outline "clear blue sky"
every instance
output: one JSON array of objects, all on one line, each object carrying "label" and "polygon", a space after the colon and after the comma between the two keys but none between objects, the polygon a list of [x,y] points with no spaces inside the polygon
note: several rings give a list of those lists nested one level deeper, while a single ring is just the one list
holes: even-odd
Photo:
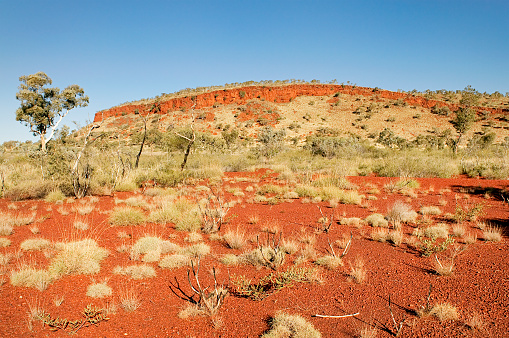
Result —
[{"label": "clear blue sky", "polygon": [[509,0],[461,0],[283,1],[272,0],[230,1],[141,1],[117,0],[85,1],[0,0],[0,141],[33,139],[27,128],[15,120],[15,110],[20,106],[15,97],[19,84],[19,76],[44,71],[53,79],[53,85],[62,89],[71,84],[81,85],[90,98],[89,107],[73,109],[62,123],[74,128],[74,120],[82,126],[98,111],[126,102],[195,87],[247,81],[296,79],[347,82],[392,90],[461,89],[470,84],[479,91],[507,93],[509,88]]}]

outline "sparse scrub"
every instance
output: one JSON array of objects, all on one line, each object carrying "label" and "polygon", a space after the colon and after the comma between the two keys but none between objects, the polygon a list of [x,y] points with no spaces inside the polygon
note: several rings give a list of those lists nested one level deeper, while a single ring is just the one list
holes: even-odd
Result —
[{"label": "sparse scrub", "polygon": [[12,254],[8,253],[2,254],[1,252],[0,254],[0,266],[4,266],[8,265],[10,261],[12,258]]},{"label": "sparse scrub", "polygon": [[135,244],[131,247],[130,258],[133,260],[138,260],[141,255],[145,255],[142,257],[142,261],[147,262],[154,262],[159,260],[162,253],[162,244],[163,240],[161,238],[152,236],[146,236],[137,240]]},{"label": "sparse scrub", "polygon": [[422,234],[424,236],[433,239],[444,238],[444,239],[448,238],[449,234],[449,228],[447,224],[443,223],[439,223],[435,225],[433,225],[423,229]]},{"label": "sparse scrub", "polygon": [[361,338],[376,338],[377,334],[377,329],[374,327],[370,327],[369,326],[362,328],[362,330],[360,332],[358,337]]},{"label": "sparse scrub", "polygon": [[194,243],[198,242],[203,241],[203,237],[200,233],[196,232],[190,232],[186,238],[185,237],[184,241],[192,243]]},{"label": "sparse scrub", "polygon": [[419,212],[423,215],[440,215],[442,212],[439,207],[433,206],[422,206]]},{"label": "sparse scrub", "polygon": [[402,231],[398,230],[393,230],[388,233],[387,239],[396,246],[400,247],[399,246],[403,243],[404,236]]},{"label": "sparse scrub", "polygon": [[395,229],[399,229],[402,223],[414,223],[417,217],[417,213],[413,210],[411,206],[400,201],[396,201],[392,207],[388,211],[387,220],[392,223]]},{"label": "sparse scrub", "polygon": [[21,249],[26,251],[41,250],[50,246],[51,246],[51,242],[49,240],[41,238],[37,238],[39,239],[28,239],[23,241],[20,245]]},{"label": "sparse scrub", "polygon": [[468,220],[474,222],[484,215],[484,204],[479,203],[472,206],[462,206],[458,204],[456,205],[455,212],[453,217],[456,222],[461,223]]},{"label": "sparse scrub", "polygon": [[267,266],[276,269],[280,266],[284,264],[286,254],[282,249],[278,247],[266,246],[262,246],[241,255],[242,260],[256,267]]},{"label": "sparse scrub", "polygon": [[421,316],[425,316],[430,315],[435,317],[441,321],[452,320],[458,320],[459,316],[458,311],[456,307],[448,303],[438,303],[429,309],[425,309],[417,313]]},{"label": "sparse scrub", "polygon": [[191,265],[190,264],[190,258],[188,255],[178,254],[173,254],[171,255],[167,255],[165,256],[159,261],[158,266],[162,268],[172,269],[187,266]]},{"label": "sparse scrub", "polygon": [[138,294],[136,293],[134,289],[130,288],[132,289],[129,289],[121,290],[119,294],[120,304],[121,307],[127,312],[133,312],[137,310],[141,305],[141,301]]},{"label": "sparse scrub", "polygon": [[454,224],[452,227],[452,232],[453,236],[460,238],[462,238],[466,233],[466,227],[462,224]]},{"label": "sparse scrub", "polygon": [[18,226],[22,226],[32,224],[35,220],[35,215],[36,217],[35,211],[34,213],[30,215],[22,214],[13,215],[9,214],[0,213],[0,224],[14,227]]},{"label": "sparse scrub", "polygon": [[285,287],[289,287],[293,285],[293,283],[303,283],[316,282],[320,280],[318,275],[316,269],[304,268],[296,268],[294,267],[282,272],[274,272],[266,276],[255,282],[253,282],[243,276],[233,276],[231,290],[232,294],[240,297],[244,297],[259,301],[264,299],[272,294],[277,292]]},{"label": "sparse scrub", "polygon": [[324,256],[318,257],[314,262],[315,264],[326,268],[330,270],[333,270],[339,267],[344,265],[341,258],[333,255],[326,255]]},{"label": "sparse scrub", "polygon": [[0,236],[8,236],[12,234],[13,232],[13,227],[11,225],[5,224],[1,224],[0,227]]},{"label": "sparse scrub", "polygon": [[388,235],[389,231],[387,228],[376,228],[378,229],[374,229],[371,233],[371,239],[374,241],[382,242],[382,243],[387,241],[389,234]]},{"label": "sparse scrub", "polygon": [[138,196],[136,197],[130,197],[124,200],[115,200],[116,205],[117,204],[122,203],[128,206],[134,207],[138,207],[144,209],[148,209],[149,205],[143,196]]},{"label": "sparse scrub", "polygon": [[464,237],[465,244],[474,244],[477,240],[477,236],[475,234],[469,233],[470,234],[466,234]]},{"label": "sparse scrub", "polygon": [[388,227],[388,222],[383,215],[378,213],[375,213],[370,215],[365,218],[365,222],[373,227]]},{"label": "sparse scrub", "polygon": [[291,255],[295,253],[299,250],[299,245],[297,241],[291,240],[283,239],[280,246],[283,251],[287,254]]},{"label": "sparse scrub", "polygon": [[74,222],[73,225],[76,229],[83,230],[83,231],[89,229],[89,224],[83,221],[78,220]]},{"label": "sparse scrub", "polygon": [[195,258],[199,258],[206,255],[210,253],[211,247],[204,243],[198,243],[183,249],[181,253],[189,256]]},{"label": "sparse scrub", "polygon": [[502,232],[501,228],[494,226],[487,226],[483,231],[483,238],[485,241],[492,242],[500,242],[502,239]]},{"label": "sparse scrub", "polygon": [[81,205],[76,205],[75,208],[76,212],[81,215],[87,215],[91,213],[94,210],[95,206],[91,204],[79,204]]},{"label": "sparse scrub", "polygon": [[454,243],[454,239],[450,235],[447,239],[441,242],[437,242],[436,238],[426,239],[422,239],[422,244],[418,247],[421,251],[423,256],[427,257],[435,253],[442,252],[446,250],[450,245]]},{"label": "sparse scrub", "polygon": [[56,190],[53,190],[46,195],[45,200],[47,202],[53,203],[58,202],[62,202],[66,197],[64,193],[60,190],[58,189],[54,189]]},{"label": "sparse scrub", "polygon": [[298,315],[293,315],[287,314],[283,312],[278,312],[275,316],[271,321],[271,329],[261,337],[264,338],[275,338],[294,337],[319,338],[321,337],[321,333],[315,329],[313,325],[305,320],[304,318]]},{"label": "sparse scrub", "polygon": [[86,294],[88,297],[97,298],[101,298],[108,297],[112,295],[112,287],[108,286],[106,282],[102,282],[100,283],[96,283],[90,284],[87,288],[87,290]]},{"label": "sparse scrub", "polygon": [[357,191],[353,190],[345,190],[334,187],[327,186],[320,189],[319,194],[322,200],[331,201],[338,201],[344,204],[352,204],[357,205],[361,204],[363,196],[358,193]]},{"label": "sparse scrub", "polygon": [[35,288],[41,291],[45,290],[54,279],[51,275],[49,271],[41,269],[37,269],[33,267],[23,265],[17,270],[11,272],[10,279],[10,283],[14,286],[18,286]]},{"label": "sparse scrub", "polygon": [[245,247],[246,243],[245,234],[237,229],[235,232],[231,231],[226,232],[223,238],[224,241],[227,246],[228,247],[232,249],[241,249],[244,245]]},{"label": "sparse scrub", "polygon": [[366,279],[366,273],[365,262],[361,259],[356,259],[352,265],[350,267],[350,271],[349,275],[352,280],[359,284],[362,284]]},{"label": "sparse scrub", "polygon": [[484,330],[485,324],[485,323],[481,314],[477,313],[473,313],[465,323],[469,329],[474,330],[481,332]]},{"label": "sparse scrub", "polygon": [[450,258],[450,259],[446,261],[444,260],[440,261],[440,260],[436,254],[434,257],[435,258],[434,263],[434,269],[437,274],[443,276],[448,276],[452,274],[454,270],[455,263],[454,262],[454,258]]},{"label": "sparse scrub", "polygon": [[398,192],[403,191],[409,189],[415,189],[420,187],[420,183],[415,180],[411,179],[399,179],[401,180],[391,182],[385,185],[384,186],[385,189],[390,192]]},{"label": "sparse scrub", "polygon": [[352,217],[348,218],[343,218],[340,220],[340,224],[342,225],[346,225],[350,226],[357,227],[357,228],[362,226],[363,220],[357,217]]},{"label": "sparse scrub", "polygon": [[83,239],[85,240],[65,243],[56,243],[55,248],[58,253],[51,261],[48,269],[51,275],[57,278],[69,274],[94,274],[100,272],[100,262],[108,255],[108,251],[98,246],[94,240],[88,239]]},{"label": "sparse scrub", "polygon": [[123,267],[118,266],[114,268],[113,273],[116,274],[129,276],[131,278],[136,280],[140,279],[151,278],[156,276],[156,272],[154,268],[149,265],[144,264],[140,265],[134,265]]},{"label": "sparse scrub", "polygon": [[112,225],[118,226],[122,226],[137,225],[145,223],[145,217],[144,213],[140,210],[136,208],[130,207],[116,207],[112,212],[110,216],[109,220]]},{"label": "sparse scrub", "polygon": [[7,238],[5,238],[1,237],[0,240],[0,248],[3,247],[7,247],[11,245],[11,240],[10,240]]}]

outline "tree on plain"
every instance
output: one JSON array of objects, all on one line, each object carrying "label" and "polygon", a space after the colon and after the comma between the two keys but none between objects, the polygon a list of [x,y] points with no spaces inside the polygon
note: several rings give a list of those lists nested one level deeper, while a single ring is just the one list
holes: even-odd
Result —
[{"label": "tree on plain", "polygon": [[41,142],[41,150],[45,152],[47,142],[52,139],[60,123],[70,110],[77,107],[84,107],[88,105],[89,99],[84,93],[84,91],[79,85],[70,85],[61,91],[56,87],[45,87],[52,84],[51,78],[43,72],[39,72],[34,74],[26,76],[21,76],[19,79],[21,83],[16,94],[16,98],[21,101],[21,105],[16,111],[16,120],[28,126],[31,132],[36,136],[40,136]]},{"label": "tree on plain", "polygon": [[455,154],[457,152],[459,144],[463,135],[469,130],[470,130],[472,126],[476,119],[476,112],[472,108],[466,107],[464,108],[459,108],[457,112],[456,111],[456,116],[451,122],[458,133],[458,137],[453,146]]}]

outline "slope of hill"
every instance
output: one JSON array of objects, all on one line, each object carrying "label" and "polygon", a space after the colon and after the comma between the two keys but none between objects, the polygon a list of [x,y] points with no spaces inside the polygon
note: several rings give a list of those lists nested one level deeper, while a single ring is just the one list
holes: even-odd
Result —
[{"label": "slope of hill", "polygon": [[[284,84],[275,86],[255,85],[213,90],[206,92],[197,92],[187,91],[181,94],[164,96],[159,98],[128,103],[98,112],[95,117],[94,123],[102,122],[100,130],[129,136],[141,130],[143,125],[140,113],[144,117],[148,116],[148,128],[157,128],[162,131],[189,125],[194,118],[196,130],[217,134],[226,127],[236,127],[242,135],[251,136],[256,135],[258,128],[267,125],[288,129],[287,135],[289,139],[303,139],[308,135],[323,127],[336,129],[346,134],[354,134],[364,137],[373,136],[388,127],[398,136],[408,139],[437,130],[453,129],[450,123],[451,115],[458,109],[460,100],[451,99],[450,95],[444,94],[425,95],[391,91],[346,85],[324,84]],[[497,134],[496,141],[500,141],[509,135],[508,98],[497,96],[498,100],[485,100],[494,96],[480,93],[480,97],[485,99],[481,106],[475,107],[479,118],[469,134],[480,133],[488,127]],[[451,112],[438,111],[447,107]]]}]

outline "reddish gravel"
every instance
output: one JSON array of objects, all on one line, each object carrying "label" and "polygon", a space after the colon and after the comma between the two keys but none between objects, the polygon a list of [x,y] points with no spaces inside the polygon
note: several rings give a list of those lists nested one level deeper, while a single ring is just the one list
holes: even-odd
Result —
[{"label": "reddish gravel", "polygon": [[[115,198],[124,199],[135,194],[123,193],[100,197],[93,212],[82,217],[73,212],[63,216],[59,211],[60,207],[70,210],[79,203],[57,205],[41,201],[12,202],[0,199],[0,210],[5,213],[16,214],[36,213],[37,222],[31,225],[16,227],[12,235],[6,236],[13,243],[8,247],[0,249],[0,253],[20,253],[20,243],[27,238],[45,238],[53,241],[92,238],[111,253],[102,263],[100,273],[89,276],[80,275],[66,276],[54,282],[44,291],[22,287],[13,287],[9,282],[9,271],[15,270],[22,262],[45,267],[49,260],[39,251],[22,253],[1,269],[5,283],[0,288],[0,337],[67,337],[69,332],[53,331],[36,321],[29,331],[28,318],[29,303],[38,304],[54,317],[78,319],[83,308],[90,304],[100,307],[119,302],[119,293],[133,288],[142,301],[140,308],[134,312],[125,312],[121,307],[105,321],[77,332],[80,337],[258,337],[268,329],[268,319],[280,310],[305,317],[326,337],[355,337],[365,327],[377,327],[377,337],[391,337],[394,329],[387,301],[391,295],[393,315],[398,323],[403,322],[401,337],[505,337],[509,331],[509,268],[507,237],[496,243],[483,241],[482,234],[474,222],[466,222],[467,232],[475,233],[479,239],[457,256],[454,274],[445,277],[433,274],[433,257],[423,257],[414,247],[404,244],[399,247],[370,240],[370,234],[373,228],[367,225],[356,227],[334,224],[328,234],[320,232],[318,204],[327,215],[331,210],[328,203],[303,203],[302,198],[273,205],[252,203],[254,192],[246,191],[247,186],[262,185],[269,182],[281,184],[270,171],[261,170],[251,173],[227,173],[223,180],[223,188],[242,188],[245,196],[225,195],[228,200],[242,200],[229,211],[229,220],[220,232],[240,228],[252,239],[247,248],[256,248],[256,237],[264,227],[277,227],[285,238],[298,240],[306,236],[314,236],[316,240],[314,247],[320,256],[325,254],[329,243],[353,234],[351,249],[344,258],[345,265],[335,270],[319,269],[322,283],[297,283],[259,301],[229,295],[215,318],[203,317],[179,318],[176,314],[189,303],[170,292],[169,284],[179,282],[184,291],[189,292],[185,268],[163,269],[152,263],[158,275],[154,278],[134,280],[111,273],[115,266],[130,264],[129,254],[116,251],[121,244],[131,244],[146,233],[155,234],[183,246],[188,245],[184,240],[188,233],[176,231],[172,224],[114,227],[108,224],[109,211],[115,207]],[[509,188],[508,181],[461,178],[443,179],[416,179],[421,185],[411,194],[387,193],[383,186],[396,178],[364,177],[348,177],[349,181],[358,186],[359,192],[365,195],[375,187],[380,191],[374,200],[363,199],[363,205],[338,205],[335,212],[338,217],[365,217],[375,212],[386,214],[388,207],[398,200],[408,203],[417,211],[423,206],[439,206],[443,214],[431,217],[430,222],[447,222],[445,213],[454,213],[456,205],[470,207],[483,202],[485,213],[480,220],[508,230],[509,205],[501,199],[501,193]],[[258,269],[246,266],[227,267],[217,260],[224,254],[244,251],[228,249],[221,242],[204,236],[205,242],[211,246],[211,253],[201,260],[200,278],[204,285],[210,285],[212,267],[216,267],[219,282],[227,283],[229,275],[244,275],[254,280],[270,273],[266,268]],[[431,303],[448,302],[458,308],[459,320],[441,322],[433,317],[419,318],[414,312],[425,304],[430,285],[432,285]],[[94,281],[105,280],[113,289],[113,295],[105,300],[86,297],[86,287]],[[367,278],[361,285],[348,278],[350,264],[360,257],[365,263]],[[482,317],[484,327],[474,331],[466,325],[475,313]],[[89,230],[77,230],[72,225],[75,220],[82,218],[90,224]],[[345,315],[359,312],[357,316],[345,318],[320,318],[313,315]],[[416,225],[403,225],[405,236],[409,238]],[[118,231],[127,231],[133,239],[119,239]],[[282,270],[293,264],[295,254],[288,257]],[[248,223],[251,216],[259,216],[258,224]],[[64,296],[61,306],[55,306],[54,299]],[[36,224],[40,232],[34,235],[30,229]],[[457,239],[455,245],[463,246],[463,239]],[[311,268],[313,263],[308,262],[303,265]]]}]

